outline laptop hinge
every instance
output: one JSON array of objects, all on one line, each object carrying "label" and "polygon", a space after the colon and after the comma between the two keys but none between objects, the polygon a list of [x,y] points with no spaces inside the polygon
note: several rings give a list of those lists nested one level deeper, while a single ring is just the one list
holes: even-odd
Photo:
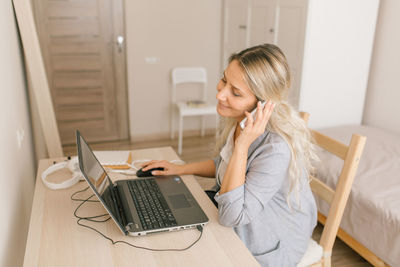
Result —
[{"label": "laptop hinge", "polygon": [[119,208],[122,214],[121,213],[121,218],[123,218],[123,224],[122,224],[127,232],[131,231],[133,228],[134,224],[135,224],[131,215],[130,216],[130,211],[128,208],[125,197],[123,195],[122,185],[114,184],[115,192],[116,197],[117,195],[117,200]]},{"label": "laptop hinge", "polygon": [[128,226],[129,224],[127,221],[124,210],[121,200],[120,195],[117,188],[117,184],[114,184],[112,187],[113,195],[115,196],[116,204],[117,208],[118,208],[116,212],[118,213],[120,221],[120,223],[124,228],[126,232],[126,234],[129,230]]}]

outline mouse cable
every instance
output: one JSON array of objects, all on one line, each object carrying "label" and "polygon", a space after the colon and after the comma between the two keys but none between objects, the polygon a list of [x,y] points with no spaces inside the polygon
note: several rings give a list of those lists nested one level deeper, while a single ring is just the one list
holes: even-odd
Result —
[{"label": "mouse cable", "polygon": [[[74,212],[74,216],[78,219],[77,222],[78,225],[89,229],[96,232],[106,239],[110,241],[114,245],[119,244],[117,243],[125,244],[132,247],[139,249],[147,250],[152,251],[183,251],[187,250],[193,246],[201,239],[203,232],[203,228],[200,224],[195,227],[201,232],[199,236],[193,243],[188,246],[184,248],[159,249],[153,248],[144,247],[132,244],[128,242],[120,240],[115,241],[98,230],[90,226],[81,223],[81,221],[89,221],[98,223],[107,221],[111,218],[108,214],[96,215],[98,216],[82,217],[77,215],[77,212],[82,205],[87,202],[100,202],[97,200],[89,200],[95,195],[93,194],[85,199],[79,199],[73,198],[76,194],[82,192],[86,191],[89,187],[89,186],[84,189],[76,192],[71,195],[71,200],[76,201],[82,201],[77,207]],[[92,219],[103,217],[108,215],[108,217],[104,220],[94,220]]]}]

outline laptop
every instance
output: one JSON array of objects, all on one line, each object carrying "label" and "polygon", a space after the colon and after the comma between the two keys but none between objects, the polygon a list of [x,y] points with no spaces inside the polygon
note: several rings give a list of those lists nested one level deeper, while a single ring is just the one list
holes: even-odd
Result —
[{"label": "laptop", "polygon": [[109,214],[122,233],[126,235],[139,236],[152,233],[172,231],[195,228],[199,225],[204,226],[209,220],[183,181],[180,176],[172,176],[152,177],[124,180],[117,181],[113,183],[81,134],[78,130],[76,133],[79,164],[80,169],[85,179],[97,197]]}]

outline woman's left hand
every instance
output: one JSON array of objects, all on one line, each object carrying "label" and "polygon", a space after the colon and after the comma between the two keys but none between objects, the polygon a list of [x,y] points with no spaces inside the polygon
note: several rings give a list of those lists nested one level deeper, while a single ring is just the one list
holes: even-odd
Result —
[{"label": "woman's left hand", "polygon": [[261,100],[257,104],[256,119],[254,120],[252,114],[246,111],[245,110],[245,114],[247,118],[246,126],[241,132],[235,142],[235,146],[242,146],[247,149],[259,136],[265,132],[266,126],[275,106],[275,104],[270,100],[268,100],[263,109],[261,105]]}]

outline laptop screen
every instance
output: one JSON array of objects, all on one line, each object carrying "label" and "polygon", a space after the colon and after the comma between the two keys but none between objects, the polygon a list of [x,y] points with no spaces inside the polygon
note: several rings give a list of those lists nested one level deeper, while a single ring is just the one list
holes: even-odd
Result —
[{"label": "laptop screen", "polygon": [[110,190],[112,189],[112,183],[109,177],[88,145],[84,139],[78,131],[76,132],[77,138],[78,157],[79,161],[80,169],[86,180],[94,192],[108,212],[123,232],[125,232],[122,226],[118,221],[119,216],[117,215],[113,205],[112,198]]},{"label": "laptop screen", "polygon": [[110,184],[107,173],[106,173],[101,165],[85,141],[82,136],[80,136],[81,144],[81,151],[82,167],[81,171],[85,173],[87,178],[93,185],[101,197],[105,190]]}]

